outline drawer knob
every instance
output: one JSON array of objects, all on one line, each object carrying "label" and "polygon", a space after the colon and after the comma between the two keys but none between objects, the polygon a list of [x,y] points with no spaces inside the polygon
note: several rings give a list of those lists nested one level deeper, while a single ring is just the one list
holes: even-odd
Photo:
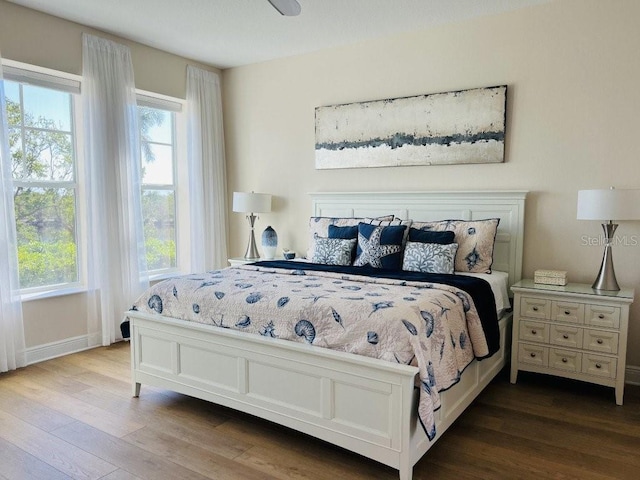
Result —
[{"label": "drawer knob", "polygon": [[537,330],[533,329],[532,328],[531,333],[532,335],[536,335],[537,334]]},{"label": "drawer knob", "polygon": [[532,310],[536,312],[538,311],[538,307],[537,306],[533,306],[532,309]]},{"label": "drawer knob", "polygon": [[600,346],[601,345],[603,344],[603,340],[599,338],[598,340],[597,338],[597,342]]},{"label": "drawer knob", "polygon": [[598,317],[600,319],[604,319],[605,315],[604,317],[604,314],[599,314]]},{"label": "drawer knob", "polygon": [[563,363],[567,363],[568,361],[569,360],[565,357],[563,357],[562,360]]},{"label": "drawer knob", "polygon": [[565,310],[564,313],[566,315],[570,315],[570,311],[569,310]]},{"label": "drawer knob", "polygon": [[601,369],[602,367],[603,366],[599,363],[596,363],[595,366],[597,369]]},{"label": "drawer knob", "polygon": [[533,359],[534,358],[536,357],[536,353],[532,352],[531,351],[530,355]]},{"label": "drawer knob", "polygon": [[570,337],[566,334],[563,334],[563,339],[567,339]]}]

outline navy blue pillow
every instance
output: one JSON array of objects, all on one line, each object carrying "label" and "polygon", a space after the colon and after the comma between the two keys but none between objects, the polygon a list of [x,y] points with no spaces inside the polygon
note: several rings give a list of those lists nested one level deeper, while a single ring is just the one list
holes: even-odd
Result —
[{"label": "navy blue pillow", "polygon": [[358,226],[358,240],[357,255],[353,266],[365,266],[369,265],[375,268],[380,268],[400,270],[402,268],[403,252],[403,239],[406,226],[378,226],[361,223]]},{"label": "navy blue pillow", "polygon": [[443,244],[449,244],[454,243],[455,233],[452,231],[442,231],[422,230],[411,227],[409,231],[409,236],[408,240],[412,242]]},{"label": "navy blue pillow", "polygon": [[[328,238],[343,239],[357,239],[358,235],[358,225],[350,226],[346,226],[342,227],[333,225],[329,225],[328,230]],[[352,265],[356,257],[356,250],[355,247],[352,251],[351,260]]]},{"label": "navy blue pillow", "polygon": [[358,225],[341,227],[333,225],[329,225],[328,230],[328,238],[347,239],[357,239],[358,233]]}]

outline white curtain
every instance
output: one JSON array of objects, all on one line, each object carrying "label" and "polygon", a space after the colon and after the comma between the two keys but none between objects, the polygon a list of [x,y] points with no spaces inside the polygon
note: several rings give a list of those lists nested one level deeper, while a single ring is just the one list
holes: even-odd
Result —
[{"label": "white curtain", "polygon": [[0,358],[0,373],[26,365],[22,306],[20,296],[13,192],[12,171],[12,160],[9,152],[7,115],[1,61],[0,57],[0,188]]},{"label": "white curtain", "polygon": [[102,345],[108,345],[121,337],[119,326],[126,312],[134,301],[149,285],[146,266],[141,207],[141,173],[139,156],[140,148],[134,78],[130,52],[127,47],[104,39],[83,34],[83,82],[82,89],[86,151],[88,203],[88,243],[89,325],[90,331],[96,331],[101,324]]},{"label": "white curtain", "polygon": [[203,271],[224,267],[227,263],[226,173],[223,134],[221,95],[219,75],[191,66],[187,66],[187,90],[186,94],[189,138],[188,147],[191,219],[191,271]]}]

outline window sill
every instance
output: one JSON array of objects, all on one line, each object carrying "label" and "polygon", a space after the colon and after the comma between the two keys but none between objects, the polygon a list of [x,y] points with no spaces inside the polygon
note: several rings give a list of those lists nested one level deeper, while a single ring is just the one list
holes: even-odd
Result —
[{"label": "window sill", "polygon": [[63,296],[70,295],[87,292],[87,288],[83,286],[75,286],[71,287],[56,289],[34,292],[21,295],[21,299],[22,303],[31,301]]},{"label": "window sill", "polygon": [[[42,299],[58,297],[83,293],[85,293],[89,290],[84,286],[71,286],[64,288],[52,289],[22,294],[20,298],[22,302],[36,301]],[[183,274],[179,271],[173,271],[171,272],[166,272],[159,274],[149,276],[149,283],[157,283],[164,280],[178,276]]]}]

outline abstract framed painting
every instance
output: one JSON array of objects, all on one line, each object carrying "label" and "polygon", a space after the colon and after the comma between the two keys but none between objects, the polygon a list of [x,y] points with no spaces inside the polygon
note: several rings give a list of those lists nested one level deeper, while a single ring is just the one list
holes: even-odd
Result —
[{"label": "abstract framed painting", "polygon": [[506,116],[506,85],[340,105],[316,107],[315,112],[315,167],[320,169],[486,163],[504,163],[504,151]]}]

